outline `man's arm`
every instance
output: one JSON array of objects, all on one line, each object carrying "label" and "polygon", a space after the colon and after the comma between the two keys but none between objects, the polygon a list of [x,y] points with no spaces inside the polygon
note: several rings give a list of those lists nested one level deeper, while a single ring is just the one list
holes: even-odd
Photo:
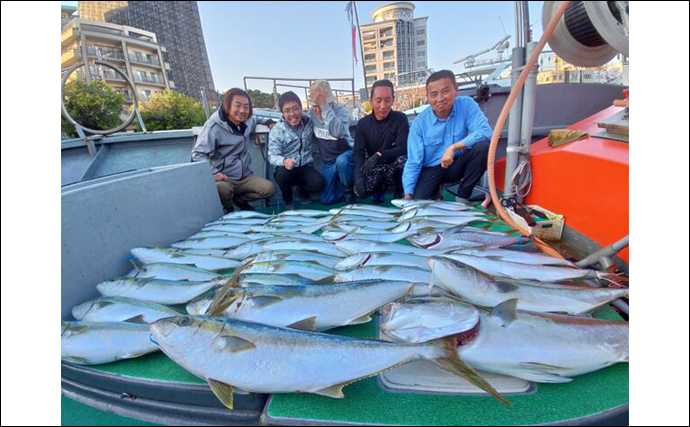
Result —
[{"label": "man's arm", "polygon": [[362,176],[361,168],[364,163],[366,154],[366,146],[367,140],[362,122],[363,119],[361,119],[358,124],[356,130],[353,154],[354,166],[355,180]]},{"label": "man's arm", "polygon": [[331,105],[331,103],[326,103],[322,108],[322,117],[332,137],[339,138],[346,137],[351,148],[354,146],[354,142],[349,134],[349,123],[350,123],[348,110],[344,108],[337,108]]},{"label": "man's arm", "polygon": [[478,142],[489,141],[491,138],[492,130],[485,115],[474,100],[470,98],[463,98],[464,106],[463,110],[464,110],[466,117],[466,122],[468,131],[468,135],[460,142],[465,146],[457,148],[470,148]]},{"label": "man's arm", "polygon": [[407,143],[407,161],[405,165],[402,177],[403,187],[406,194],[414,194],[419,174],[423,166],[424,158],[424,152],[423,137],[421,129],[414,121],[409,131]]},{"label": "man's arm", "polygon": [[269,133],[268,148],[268,157],[269,163],[275,166],[284,166],[284,162],[285,158],[282,154],[283,152],[283,146],[281,138],[281,132],[278,127],[274,127]]},{"label": "man's arm", "polygon": [[[192,162],[205,161],[210,161],[210,155],[215,149],[215,138],[212,137],[210,131],[212,126],[207,123],[202,128],[196,140],[192,149]],[[214,171],[214,173],[219,171]]]},{"label": "man's arm", "polygon": [[406,154],[407,150],[407,144],[409,132],[409,122],[406,116],[402,115],[402,116],[396,114],[395,131],[397,131],[396,140],[396,145],[394,148],[382,152],[382,159],[387,163],[402,155]]}]

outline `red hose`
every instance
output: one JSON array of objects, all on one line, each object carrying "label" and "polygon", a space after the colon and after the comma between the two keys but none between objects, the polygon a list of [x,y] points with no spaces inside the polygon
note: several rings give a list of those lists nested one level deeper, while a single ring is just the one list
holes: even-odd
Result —
[{"label": "red hose", "polygon": [[[523,69],[516,83],[513,87],[505,104],[497,120],[491,139],[488,156],[487,167],[488,180],[491,197],[495,201],[500,200],[496,188],[494,167],[498,141],[508,116],[510,110],[515,100],[522,88],[528,76],[529,72],[534,66],[545,45],[553,34],[556,26],[570,3],[570,1],[564,1],[559,6],[548,24],[538,44]],[[505,210],[500,203],[494,203],[497,212],[504,222],[520,233],[525,236],[530,236],[529,230],[524,230],[516,223],[512,219]],[[561,254],[539,239],[533,236],[531,236],[536,247],[542,252],[555,257],[564,258]]]}]

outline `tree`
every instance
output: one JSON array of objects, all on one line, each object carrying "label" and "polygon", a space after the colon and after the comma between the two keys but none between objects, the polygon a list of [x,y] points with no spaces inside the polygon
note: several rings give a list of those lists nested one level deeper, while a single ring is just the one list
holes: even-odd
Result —
[{"label": "tree", "polygon": [[206,118],[204,109],[199,102],[192,98],[183,94],[170,90],[165,91],[153,94],[147,101],[143,102],[141,109],[141,114],[145,124],[147,131],[181,129],[188,129],[194,126],[200,126],[204,124]]},{"label": "tree", "polygon": [[267,108],[272,109],[275,105],[275,100],[273,94],[264,93],[259,90],[251,90],[251,89],[247,91],[251,98],[253,106],[259,108]]},{"label": "tree", "polygon": [[[65,85],[64,95],[65,107],[72,118],[78,123],[85,127],[98,130],[104,130],[116,127],[123,122],[121,117],[125,100],[124,94],[115,91],[100,80],[95,80],[89,85],[83,80],[75,80]],[[66,135],[72,137],[78,137],[75,127],[62,116],[62,132]]]}]

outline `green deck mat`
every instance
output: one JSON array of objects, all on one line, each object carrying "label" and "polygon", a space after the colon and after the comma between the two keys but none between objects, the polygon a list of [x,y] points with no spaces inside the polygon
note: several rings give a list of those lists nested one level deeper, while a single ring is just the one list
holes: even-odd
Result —
[{"label": "green deck mat", "polygon": [[[376,377],[360,381],[344,388],[345,399],[334,399],[312,394],[275,394],[272,398],[266,412],[272,421],[277,422],[283,420],[292,423],[302,420],[319,421],[334,423],[353,423],[399,425],[514,425],[548,423],[592,415],[627,403],[629,391],[628,364],[621,363],[599,371],[577,377],[571,383],[561,384],[538,384],[536,393],[531,394],[507,396],[514,406],[508,407],[489,396],[461,396],[388,392],[381,388]],[[365,338],[376,338],[375,321],[355,327],[339,328],[338,333]],[[620,320],[620,316],[611,308],[604,308],[593,317]]]},{"label": "green deck mat", "polygon": [[[266,413],[273,419],[303,420],[301,419],[356,423],[461,425],[468,424],[507,424],[544,423],[590,415],[626,403],[628,399],[628,364],[619,364],[609,368],[579,377],[569,384],[539,384],[536,394],[508,396],[515,406],[509,408],[492,398],[481,396],[456,396],[386,392],[379,387],[377,378],[371,378],[349,385],[344,390],[346,399],[333,399],[310,394],[275,394]],[[151,380],[198,384],[206,383],[179,366],[162,353],[158,352],[137,358],[88,368],[113,374]],[[328,332],[336,334],[365,338],[376,338],[376,321],[367,324],[340,328]],[[297,203],[298,208],[327,210],[343,206],[344,203],[327,206],[316,203],[301,206]],[[621,319],[613,309],[608,308],[594,316],[617,320]],[[499,220],[489,230],[510,231],[509,227]],[[275,207],[257,209],[262,212],[274,214]],[[391,207],[390,194],[382,206]],[[446,192],[446,200],[452,200],[452,196]],[[370,199],[359,203],[372,204]],[[483,210],[477,203],[477,210]]]},{"label": "green deck mat", "polygon": [[99,410],[66,397],[67,396],[61,395],[61,426],[81,426],[88,425],[111,426],[155,426],[160,425],[120,416],[104,411]]}]

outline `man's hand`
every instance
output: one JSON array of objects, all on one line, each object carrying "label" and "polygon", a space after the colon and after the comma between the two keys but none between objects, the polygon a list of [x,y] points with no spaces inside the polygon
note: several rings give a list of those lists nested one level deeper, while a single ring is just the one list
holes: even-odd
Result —
[{"label": "man's hand", "polygon": [[366,192],[366,182],[364,177],[359,177],[356,181],[354,188],[354,191],[357,197],[363,198]]},{"label": "man's hand", "polygon": [[361,169],[361,173],[362,172],[364,176],[369,176],[373,170],[375,166],[379,161],[381,158],[381,156],[379,152],[375,153],[366,160]]},{"label": "man's hand", "polygon": [[442,168],[448,168],[453,163],[455,150],[454,146],[450,145],[445,151],[443,155],[441,160],[441,164]]},{"label": "man's hand", "polygon": [[294,168],[295,164],[295,160],[290,158],[286,158],[283,163],[284,163],[284,165],[287,170],[291,170]]},{"label": "man's hand", "polygon": [[413,195],[411,194],[405,194],[404,198],[408,200],[411,200]]},{"label": "man's hand", "polygon": [[309,96],[309,102],[313,105],[315,105],[322,106],[326,104],[326,94],[321,90],[314,90],[316,91],[310,93]]},{"label": "man's hand", "polygon": [[315,114],[319,119],[323,119],[322,114],[322,110],[320,106],[316,105],[313,108],[313,110]]},{"label": "man's hand", "polygon": [[225,175],[222,173],[220,172],[213,175],[214,181],[218,182],[221,181],[229,181],[229,178]]}]

